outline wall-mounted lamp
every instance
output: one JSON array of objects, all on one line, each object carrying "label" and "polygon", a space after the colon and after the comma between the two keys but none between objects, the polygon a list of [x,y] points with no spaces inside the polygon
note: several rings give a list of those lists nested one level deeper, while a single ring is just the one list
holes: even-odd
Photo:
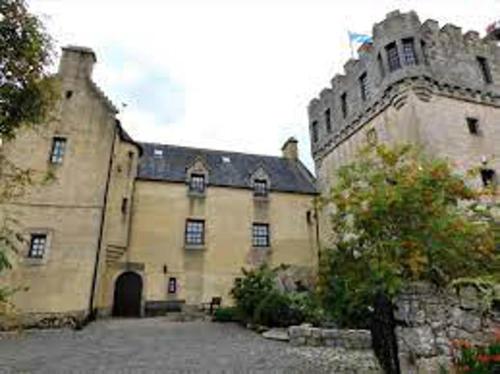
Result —
[{"label": "wall-mounted lamp", "polygon": [[163,267],[163,273],[166,274],[167,274],[168,270],[168,268],[166,264],[164,264]]}]

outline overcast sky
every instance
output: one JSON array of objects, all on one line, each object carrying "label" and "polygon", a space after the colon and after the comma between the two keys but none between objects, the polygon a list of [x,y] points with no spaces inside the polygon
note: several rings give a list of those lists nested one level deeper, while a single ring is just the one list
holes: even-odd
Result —
[{"label": "overcast sky", "polygon": [[342,66],[351,54],[346,31],[371,34],[372,23],[381,21],[387,13],[395,9],[417,11],[421,19],[434,18],[442,24],[451,23],[484,33],[485,26],[500,17],[500,0],[352,0],[348,1],[304,0],[186,0],[182,1],[158,0],[30,0],[29,4],[34,12],[42,16],[59,46],[70,44],[92,47],[97,54],[98,61],[93,78],[120,109],[120,117],[124,126],[136,140],[256,153],[279,155],[282,143],[290,136],[298,137],[301,157],[312,170],[306,110],[309,101],[327,85],[335,73],[342,72]]}]

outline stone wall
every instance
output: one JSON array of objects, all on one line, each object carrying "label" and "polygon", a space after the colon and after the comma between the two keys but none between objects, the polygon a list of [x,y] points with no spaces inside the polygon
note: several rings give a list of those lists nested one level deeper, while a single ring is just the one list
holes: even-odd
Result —
[{"label": "stone wall", "polygon": [[293,326],[289,328],[288,333],[289,340],[292,345],[300,348],[299,353],[307,355],[309,350],[322,350],[321,357],[329,363],[329,372],[336,373],[358,373],[362,374],[375,373],[383,373],[372,349],[372,345],[370,331],[366,330],[330,329],[315,328],[308,324],[304,324],[300,326]]},{"label": "stone wall", "polygon": [[[441,368],[449,368],[451,361],[451,351],[453,339],[467,340],[473,344],[486,344],[492,339],[495,328],[500,328],[500,312],[488,309],[483,301],[483,297],[474,286],[463,287],[447,291],[439,291],[431,286],[424,284],[415,284],[400,295],[395,302],[396,306],[395,316],[397,324],[396,333],[398,340],[400,364],[403,373],[410,374],[438,373]],[[314,346],[329,347],[344,350],[372,350],[372,339],[370,330],[329,329],[316,328],[307,324],[299,326],[291,326],[288,331],[290,343],[295,346]]]},{"label": "stone wall", "polygon": [[[0,273],[0,284],[20,291],[14,293],[10,300],[16,307],[19,314],[41,313],[54,316],[60,314],[61,319],[73,311],[88,310],[96,261],[96,252],[109,244],[122,244],[124,236],[128,235],[128,217],[121,211],[122,197],[131,197],[121,185],[132,185],[133,175],[127,176],[125,164],[129,157],[127,152],[133,152],[135,165],[137,161],[138,150],[126,140],[115,117],[117,111],[92,80],[91,74],[95,60],[95,54],[89,49],[77,47],[64,48],[58,76],[61,93],[48,122],[35,128],[28,127],[16,133],[16,138],[4,143],[0,150],[17,168],[34,172],[41,179],[46,175],[54,176],[49,183],[35,183],[23,194],[0,205],[0,220],[7,218],[14,223],[11,228],[25,240],[18,245],[17,251],[9,251],[12,270]],[[29,257],[31,235],[45,235],[46,242],[42,258]],[[61,163],[51,163],[50,158],[55,137],[67,140]],[[101,241],[101,225],[107,221],[114,227],[104,231]],[[108,176],[112,156],[114,160],[112,174]],[[110,190],[106,188],[109,177],[113,178]],[[119,174],[117,169],[121,164],[124,171]],[[103,222],[103,209],[107,215]]]},{"label": "stone wall", "polygon": [[358,350],[364,350],[371,349],[372,347],[371,335],[369,330],[335,329],[326,329],[313,327],[309,324],[305,324],[300,326],[293,326],[289,328],[289,336],[291,344],[297,346],[320,346]]},{"label": "stone wall", "polygon": [[487,312],[481,296],[477,289],[473,286],[464,287],[446,292],[439,292],[428,285],[418,284],[409,289],[400,296],[396,302],[397,308],[395,315],[397,322],[400,326],[396,330],[398,340],[401,366],[404,373],[431,373],[438,372],[440,367],[450,365],[452,342],[455,339],[464,339],[474,344],[483,344],[491,340],[495,326],[500,329],[500,316],[494,312]]},{"label": "stone wall", "polygon": [[64,328],[80,328],[85,324],[86,310],[78,311],[63,313],[26,313],[20,314],[0,315],[0,331],[8,331],[20,329],[29,329],[34,328],[41,329]]},{"label": "stone wall", "polygon": [[[263,258],[273,267],[288,263],[293,269],[300,267],[315,269],[317,260],[314,225],[307,221],[307,213],[312,207],[313,195],[273,192],[269,195],[266,209],[258,207],[251,190],[213,186],[208,189],[206,197],[194,199],[188,195],[187,187],[184,183],[161,182],[138,180],[135,185],[130,247],[127,252],[128,261],[144,264],[143,282],[144,301],[185,300],[187,306],[210,302],[213,297],[221,297],[223,305],[232,304],[230,292],[236,278],[243,277],[241,269],[258,265]],[[188,216],[206,219],[205,246],[199,249],[186,249],[184,239],[185,223]],[[252,246],[251,228],[253,222],[270,222],[272,245],[270,249],[257,248],[259,253]],[[167,294],[167,282],[171,276],[177,279],[177,293]]]}]

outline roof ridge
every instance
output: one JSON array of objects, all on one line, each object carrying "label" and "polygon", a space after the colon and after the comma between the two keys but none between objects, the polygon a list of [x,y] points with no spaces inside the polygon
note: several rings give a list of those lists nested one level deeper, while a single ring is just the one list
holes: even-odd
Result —
[{"label": "roof ridge", "polygon": [[272,155],[260,154],[254,153],[250,153],[235,151],[216,149],[203,148],[197,147],[177,145],[160,143],[148,142],[137,142],[140,144],[148,146],[148,145],[155,146],[168,147],[175,148],[179,148],[198,151],[214,152],[221,153],[232,154],[252,156],[272,158],[287,160],[285,157]]},{"label": "roof ridge", "polygon": [[98,85],[98,84],[91,79],[86,80],[89,82],[90,86],[94,91],[98,97],[114,114],[118,114],[119,112],[115,105],[112,102],[104,92]]},{"label": "roof ridge", "polygon": [[314,187],[316,188],[316,177],[303,163],[299,158],[297,161],[298,170],[299,169]]}]

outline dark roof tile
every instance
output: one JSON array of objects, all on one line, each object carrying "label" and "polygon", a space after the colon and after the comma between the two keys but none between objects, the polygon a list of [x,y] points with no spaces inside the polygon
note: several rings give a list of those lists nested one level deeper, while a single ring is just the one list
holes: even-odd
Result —
[{"label": "dark roof tile", "polygon": [[[198,159],[202,161],[209,170],[209,185],[243,188],[250,188],[250,179],[253,173],[261,167],[266,172],[270,179],[270,188],[274,191],[316,194],[314,177],[300,161],[295,161],[280,157],[248,154],[234,152],[202,149],[150,143],[140,143],[144,152],[139,162],[138,179],[178,182],[184,182],[186,178],[186,171]],[[155,149],[164,152],[161,156],[155,154]],[[230,162],[224,162],[223,157],[229,158]]]}]

